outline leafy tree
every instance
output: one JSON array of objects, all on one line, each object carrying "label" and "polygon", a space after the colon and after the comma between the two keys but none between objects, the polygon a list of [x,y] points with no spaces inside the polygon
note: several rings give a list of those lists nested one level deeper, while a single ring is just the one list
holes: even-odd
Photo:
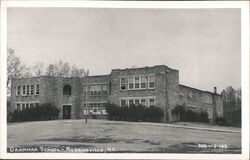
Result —
[{"label": "leafy tree", "polygon": [[223,113],[226,123],[230,125],[239,126],[241,125],[241,88],[240,88],[236,90],[231,86],[228,87],[222,91],[223,101]]}]

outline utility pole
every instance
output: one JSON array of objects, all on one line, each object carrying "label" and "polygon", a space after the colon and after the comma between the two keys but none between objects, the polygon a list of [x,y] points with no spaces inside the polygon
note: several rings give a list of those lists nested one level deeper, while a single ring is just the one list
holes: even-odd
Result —
[{"label": "utility pole", "polygon": [[88,95],[89,91],[88,80],[89,70],[87,70],[86,77],[86,85],[85,100],[85,122],[87,125],[88,116],[89,112],[88,103]]}]

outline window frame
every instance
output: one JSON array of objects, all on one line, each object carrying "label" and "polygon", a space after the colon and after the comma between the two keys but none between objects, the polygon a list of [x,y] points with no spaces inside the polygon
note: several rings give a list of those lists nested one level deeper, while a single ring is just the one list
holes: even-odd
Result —
[{"label": "window frame", "polygon": [[26,85],[23,85],[22,88],[22,96],[26,96]]},{"label": "window frame", "polygon": [[[147,77],[148,81],[148,89],[155,89],[156,84],[155,83],[155,75],[148,75],[148,79]],[[150,77],[153,77],[154,81],[153,80],[154,86],[155,87],[150,87],[150,83],[153,83],[150,81]]]},{"label": "window frame", "polygon": [[30,85],[30,95],[34,95],[34,85]]},{"label": "window frame", "polygon": [[35,95],[39,95],[40,93],[40,86],[41,85],[37,84],[35,86]]},{"label": "window frame", "polygon": [[[123,91],[127,90],[128,84],[127,79],[128,81],[128,77],[121,77],[120,80],[120,90]],[[126,82],[122,83],[122,79],[126,80],[124,81]],[[122,89],[122,87],[125,87],[125,89]]]}]

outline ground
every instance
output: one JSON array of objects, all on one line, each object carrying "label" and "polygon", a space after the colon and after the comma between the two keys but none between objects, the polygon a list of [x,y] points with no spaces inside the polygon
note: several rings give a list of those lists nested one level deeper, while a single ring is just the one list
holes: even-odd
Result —
[{"label": "ground", "polygon": [[[8,135],[7,140],[8,152],[122,152],[130,153],[133,152],[142,153],[146,152],[155,153],[241,153],[241,129],[239,128],[214,126],[202,124],[190,123],[184,123],[182,122],[174,124],[151,123],[133,122],[110,121],[104,120],[89,120],[86,125],[84,120],[56,120],[54,121],[41,121],[33,122],[11,123],[7,126]],[[207,128],[212,130],[205,130],[201,128]],[[187,128],[190,126],[195,128]]]}]

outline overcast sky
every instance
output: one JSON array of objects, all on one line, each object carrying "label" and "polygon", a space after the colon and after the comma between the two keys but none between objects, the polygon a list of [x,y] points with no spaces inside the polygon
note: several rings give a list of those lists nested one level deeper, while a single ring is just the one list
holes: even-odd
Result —
[{"label": "overcast sky", "polygon": [[8,45],[14,48],[16,53],[27,66],[32,66],[37,61],[42,62],[46,65],[57,61],[62,60],[83,68],[90,70],[90,75],[109,74],[111,69],[126,68],[133,66],[141,67],[159,65],[166,65],[172,68],[179,70],[180,83],[189,86],[204,90],[213,91],[213,86],[217,86],[219,91],[230,85],[236,88],[240,87],[241,58],[240,37],[240,9],[101,9],[67,8],[8,8]]}]

